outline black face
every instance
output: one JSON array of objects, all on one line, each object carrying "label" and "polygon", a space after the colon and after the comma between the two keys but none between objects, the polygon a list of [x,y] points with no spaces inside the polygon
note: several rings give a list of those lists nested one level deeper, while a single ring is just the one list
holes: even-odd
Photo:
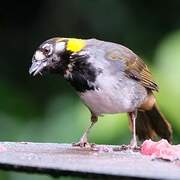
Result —
[{"label": "black face", "polygon": [[29,73],[34,75],[41,74],[46,71],[50,72],[51,73],[55,73],[62,74],[67,81],[69,81],[72,86],[79,92],[84,92],[88,90],[93,90],[99,88],[97,87],[96,87],[94,83],[98,74],[102,72],[100,69],[96,69],[89,61],[88,63],[89,53],[84,50],[74,53],[71,52],[66,50],[66,45],[67,41],[63,39],[57,38],[56,38],[48,40],[41,45],[40,46],[35,53],[32,60],[32,65],[29,71]]},{"label": "black face", "polygon": [[57,42],[58,38],[54,38],[45,42],[41,45],[40,46],[36,51],[32,59],[32,64],[29,70],[29,73],[34,75],[34,76],[38,74],[42,74],[43,72],[47,70],[51,70],[56,69],[57,65],[60,64],[61,58],[60,59],[61,53],[62,55],[65,50],[65,41],[61,41]]}]

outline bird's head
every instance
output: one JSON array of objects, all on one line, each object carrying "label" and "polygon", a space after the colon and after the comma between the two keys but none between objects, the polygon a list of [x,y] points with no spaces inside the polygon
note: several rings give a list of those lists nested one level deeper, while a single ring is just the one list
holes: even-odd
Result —
[{"label": "bird's head", "polygon": [[83,51],[86,45],[85,40],[72,38],[53,38],[46,41],[40,45],[34,54],[32,60],[32,64],[29,70],[29,73],[34,75],[41,74],[45,71],[53,71],[51,72],[63,71],[70,61],[71,59],[72,61],[74,57],[75,58],[86,56],[86,53]]}]

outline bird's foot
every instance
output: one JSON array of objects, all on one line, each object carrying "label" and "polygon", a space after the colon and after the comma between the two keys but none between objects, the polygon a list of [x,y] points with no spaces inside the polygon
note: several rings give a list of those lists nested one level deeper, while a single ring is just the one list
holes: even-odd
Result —
[{"label": "bird's foot", "polygon": [[136,152],[140,151],[140,147],[136,145],[137,146],[133,146],[130,144],[128,145],[122,145],[118,147],[113,148],[113,151],[125,151],[129,150],[135,152]]},{"label": "bird's foot", "polygon": [[87,148],[91,148],[95,147],[95,144],[87,142],[88,141],[81,141],[80,139],[80,141],[76,143],[72,143],[72,146],[75,147]]},{"label": "bird's foot", "polygon": [[87,134],[85,133],[82,137],[79,142],[75,143],[74,143],[71,145],[75,147],[88,148],[92,148],[96,145],[94,144],[92,144],[88,142]]},{"label": "bird's foot", "polygon": [[140,149],[141,148],[137,145],[137,141],[136,138],[132,138],[132,139],[129,145],[129,149],[135,151],[139,151]]}]

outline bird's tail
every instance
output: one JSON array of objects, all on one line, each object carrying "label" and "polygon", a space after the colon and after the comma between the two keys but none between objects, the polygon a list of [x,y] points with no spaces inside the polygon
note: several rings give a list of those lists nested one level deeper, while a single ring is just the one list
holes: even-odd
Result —
[{"label": "bird's tail", "polygon": [[136,122],[136,133],[139,139],[139,140],[143,140],[151,138],[152,139],[158,136],[161,138],[167,139],[170,143],[172,140],[172,129],[170,124],[166,119],[162,113],[160,111],[156,103],[151,110],[145,111],[138,111]]}]

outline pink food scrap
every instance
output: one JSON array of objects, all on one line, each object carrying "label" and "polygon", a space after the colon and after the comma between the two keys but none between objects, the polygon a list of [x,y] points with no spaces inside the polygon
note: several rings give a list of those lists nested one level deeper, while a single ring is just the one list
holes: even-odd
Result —
[{"label": "pink food scrap", "polygon": [[180,145],[173,145],[169,144],[167,140],[163,139],[161,141],[155,142],[151,140],[145,140],[142,145],[141,148],[141,153],[144,155],[148,155],[152,157],[153,158],[158,158],[171,161],[180,160]]}]

